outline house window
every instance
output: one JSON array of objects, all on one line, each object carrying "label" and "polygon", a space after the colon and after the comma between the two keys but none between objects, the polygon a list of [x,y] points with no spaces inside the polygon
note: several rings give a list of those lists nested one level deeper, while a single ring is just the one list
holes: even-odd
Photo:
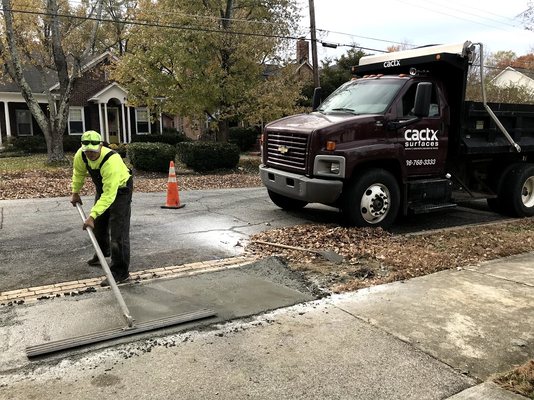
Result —
[{"label": "house window", "polygon": [[149,113],[147,108],[137,108],[135,109],[136,113],[136,124],[137,134],[149,134],[150,132]]},{"label": "house window", "polygon": [[16,110],[16,120],[17,136],[32,136],[33,134],[32,118],[30,110]]},{"label": "house window", "polygon": [[70,107],[69,110],[68,123],[69,135],[82,135],[85,130],[84,111],[83,107]]}]

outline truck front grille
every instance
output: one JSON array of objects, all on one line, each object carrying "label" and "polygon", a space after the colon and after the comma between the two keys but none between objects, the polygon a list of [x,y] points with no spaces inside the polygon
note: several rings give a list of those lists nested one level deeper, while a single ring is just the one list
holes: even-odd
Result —
[{"label": "truck front grille", "polygon": [[308,135],[296,133],[285,133],[269,132],[267,136],[267,164],[288,167],[299,170],[304,171],[306,166],[306,155],[307,151]]}]

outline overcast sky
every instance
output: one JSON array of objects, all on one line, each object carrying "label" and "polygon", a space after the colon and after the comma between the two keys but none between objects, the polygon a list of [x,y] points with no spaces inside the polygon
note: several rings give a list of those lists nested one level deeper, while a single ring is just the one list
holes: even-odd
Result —
[{"label": "overcast sky", "polygon": [[[487,0],[481,1],[457,0],[375,0],[369,1],[347,0],[315,0],[315,16],[318,39],[325,42],[340,44],[356,44],[373,49],[384,50],[392,44],[405,43],[418,46],[428,44],[462,43],[467,40],[484,43],[485,52],[495,52],[501,50],[512,50],[519,56],[534,51],[534,32],[525,30],[518,15],[527,9],[527,0]],[[347,51],[350,47],[339,47],[335,49],[325,48],[318,44],[318,59],[338,57]],[[302,7],[302,24],[309,34],[309,0],[300,0]]]}]

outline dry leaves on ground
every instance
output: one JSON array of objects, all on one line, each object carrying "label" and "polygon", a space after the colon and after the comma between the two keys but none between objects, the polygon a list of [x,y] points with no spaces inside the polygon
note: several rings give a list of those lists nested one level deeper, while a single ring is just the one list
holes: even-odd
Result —
[{"label": "dry leaves on ground", "polygon": [[[289,260],[292,268],[312,277],[321,286],[335,292],[349,291],[378,284],[408,279],[451,268],[464,268],[484,261],[534,250],[534,218],[486,226],[470,227],[412,236],[393,235],[381,229],[371,228],[358,228],[311,224],[282,228],[263,232],[252,236],[246,251],[255,254],[281,255]],[[326,262],[320,255],[252,243],[257,240],[320,250],[329,250],[337,252],[345,258],[345,262],[339,265]]]},{"label": "dry leaves on ground", "polygon": [[506,389],[527,397],[533,399],[534,399],[534,360],[531,360],[512,371],[502,375],[494,379],[494,382]]},{"label": "dry leaves on ground", "polygon": [[[71,196],[71,170],[66,168],[53,171],[40,171],[0,173],[0,200],[36,198],[59,197]],[[262,185],[258,173],[251,173],[244,171],[222,174],[210,174],[206,175],[194,174],[176,175],[180,190],[195,190],[256,187]],[[134,192],[164,192],[167,188],[168,175],[164,173],[138,173],[134,174]],[[89,195],[94,193],[94,187],[90,179],[87,179],[81,194]]]}]

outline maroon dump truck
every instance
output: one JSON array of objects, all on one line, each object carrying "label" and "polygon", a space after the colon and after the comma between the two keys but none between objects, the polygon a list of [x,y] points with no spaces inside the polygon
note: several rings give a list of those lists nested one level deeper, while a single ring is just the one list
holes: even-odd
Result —
[{"label": "maroon dump truck", "polygon": [[[309,203],[320,203],[340,208],[351,225],[389,227],[400,214],[423,213],[455,207],[458,202],[470,199],[486,199],[491,209],[510,216],[523,217],[534,215],[534,105],[487,103],[482,85],[483,103],[464,101],[468,71],[477,53],[483,67],[483,44],[467,42],[462,44],[431,46],[404,51],[363,57],[353,71],[355,78],[340,87],[311,113],[291,116],[267,124],[262,137],[262,163],[259,173],[272,201],[282,209],[299,209]],[[483,68],[479,68],[483,83]]]}]

